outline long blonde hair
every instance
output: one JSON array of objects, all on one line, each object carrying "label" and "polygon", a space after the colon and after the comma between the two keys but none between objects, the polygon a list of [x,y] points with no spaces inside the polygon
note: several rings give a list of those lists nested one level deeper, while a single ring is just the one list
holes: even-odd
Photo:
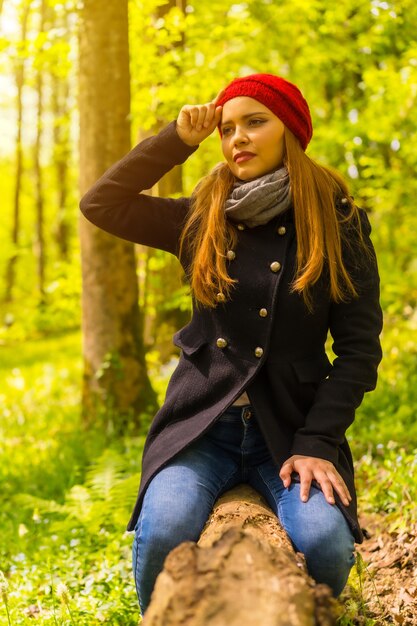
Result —
[{"label": "long blonde hair", "polygon": [[[298,141],[291,131],[285,128],[284,140],[285,148],[284,163],[289,170],[297,242],[296,271],[291,288],[302,295],[307,306],[312,309],[311,288],[319,279],[326,265],[329,277],[329,298],[337,303],[357,296],[357,290],[345,266],[342,254],[344,223],[353,224],[358,234],[358,241],[366,252],[368,250],[362,236],[358,207],[350,200],[348,186],[341,175],[329,168],[318,164],[304,153]],[[197,303],[214,308],[219,302],[230,299],[235,280],[227,274],[227,250],[233,248],[237,240],[236,227],[225,218],[224,204],[234,183],[234,176],[226,163],[221,163],[214,168],[209,175],[203,178],[194,190],[191,203],[191,210],[180,238],[180,256],[187,240],[191,256],[190,279],[191,291]],[[347,199],[343,216],[336,211],[335,198],[342,195]]]}]

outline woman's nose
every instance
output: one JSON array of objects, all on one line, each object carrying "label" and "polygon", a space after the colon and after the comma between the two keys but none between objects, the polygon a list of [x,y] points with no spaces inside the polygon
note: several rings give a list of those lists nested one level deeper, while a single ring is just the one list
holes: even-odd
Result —
[{"label": "woman's nose", "polygon": [[248,139],[246,134],[244,131],[244,129],[239,126],[236,126],[234,136],[234,141],[235,145],[240,145],[238,144],[246,143]]}]

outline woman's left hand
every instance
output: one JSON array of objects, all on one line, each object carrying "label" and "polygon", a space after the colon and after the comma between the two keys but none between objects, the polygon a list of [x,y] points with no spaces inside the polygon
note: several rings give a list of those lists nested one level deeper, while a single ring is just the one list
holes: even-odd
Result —
[{"label": "woman's left hand", "polygon": [[279,475],[283,482],[284,487],[288,488],[291,483],[291,476],[292,472],[298,473],[300,478],[300,496],[303,503],[308,500],[311,484],[313,479],[319,484],[326,499],[331,504],[335,504],[334,493],[334,489],[336,491],[344,505],[348,506],[352,498],[344,481],[332,463],[326,460],[318,458],[300,455],[293,455],[283,463]]}]

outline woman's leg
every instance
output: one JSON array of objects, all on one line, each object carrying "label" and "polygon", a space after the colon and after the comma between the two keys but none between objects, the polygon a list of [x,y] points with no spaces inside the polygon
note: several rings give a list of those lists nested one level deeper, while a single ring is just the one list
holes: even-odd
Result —
[{"label": "woman's leg", "polygon": [[277,515],[290,538],[296,550],[304,554],[309,574],[319,583],[325,583],[331,587],[335,596],[339,595],[343,589],[355,560],[354,555],[354,538],[346,520],[337,506],[328,504],[320,489],[311,486],[308,502],[302,502],[300,498],[300,484],[292,483],[289,489],[285,489],[278,474],[279,470],[272,461],[259,466],[252,472],[250,482],[266,499]]},{"label": "woman's leg", "polygon": [[217,498],[225,490],[239,482],[239,467],[232,457],[223,451],[210,436],[204,436],[177,456],[153,478],[146,491],[140,516],[137,523],[133,549],[133,565],[136,585],[140,607],[143,615],[149,603],[156,578],[162,569],[165,558],[172,549],[184,541],[197,541]]}]

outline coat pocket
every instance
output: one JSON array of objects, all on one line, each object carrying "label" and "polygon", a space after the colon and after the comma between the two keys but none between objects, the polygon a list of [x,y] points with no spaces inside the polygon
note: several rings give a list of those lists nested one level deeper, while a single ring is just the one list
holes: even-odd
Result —
[{"label": "coat pocket", "polygon": [[303,360],[292,362],[292,366],[299,382],[302,383],[319,383],[328,376],[332,368],[332,366],[326,354],[321,357],[314,359]]},{"label": "coat pocket", "polygon": [[173,343],[182,350],[185,355],[190,356],[196,354],[207,342],[207,338],[203,335],[197,330],[187,326],[175,333],[173,337]]}]

